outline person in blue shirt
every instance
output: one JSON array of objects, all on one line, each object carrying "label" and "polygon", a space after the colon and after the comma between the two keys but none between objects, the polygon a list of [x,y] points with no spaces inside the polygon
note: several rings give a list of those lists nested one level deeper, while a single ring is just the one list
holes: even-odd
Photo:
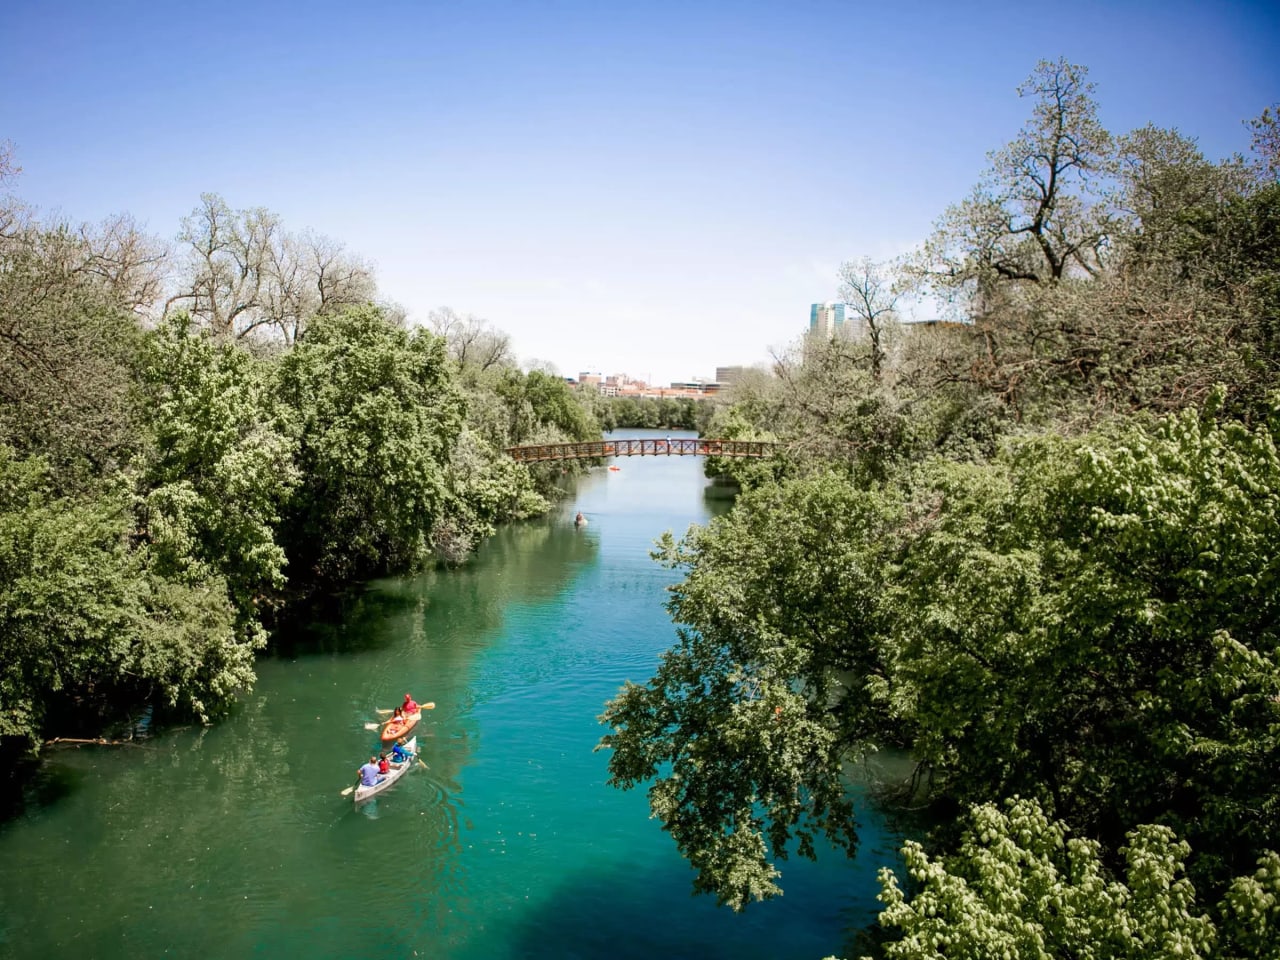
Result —
[{"label": "person in blue shirt", "polygon": [[414,755],[408,750],[403,737],[398,739],[392,750],[391,758],[392,762],[399,764],[411,758]]},{"label": "person in blue shirt", "polygon": [[358,772],[361,779],[361,785],[366,786],[373,786],[385,778],[379,772],[377,758],[372,756],[369,762],[359,768]]}]

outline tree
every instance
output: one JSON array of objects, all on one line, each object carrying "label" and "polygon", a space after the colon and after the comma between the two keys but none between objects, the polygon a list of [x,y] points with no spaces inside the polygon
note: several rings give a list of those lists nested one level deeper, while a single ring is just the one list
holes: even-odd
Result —
[{"label": "tree", "polygon": [[462,369],[472,368],[482,374],[492,368],[511,364],[513,359],[510,340],[507,334],[493,327],[488,321],[469,315],[462,317],[450,308],[444,307],[430,312],[429,323],[433,331],[447,342],[450,354]]},{"label": "tree", "polygon": [[447,562],[458,563],[466,559],[481,539],[492,534],[500,523],[545,513],[548,502],[536,491],[534,480],[527,466],[516,462],[502,450],[492,448],[470,430],[463,430],[453,448],[447,471],[449,499],[445,515],[433,528],[432,543],[436,553]]},{"label": "tree", "polygon": [[897,717],[913,729],[914,749],[937,794],[963,806],[1013,794],[1035,797],[1078,828],[1115,850],[1127,828],[1146,822],[1168,823],[1197,850],[1191,868],[1200,883],[1221,884],[1255,858],[1280,828],[1280,794],[1264,773],[1279,755],[1280,638],[1272,621],[1272,583],[1279,577],[1268,544],[1280,531],[1278,420],[1250,429],[1214,421],[1214,407],[1169,417],[1153,429],[1131,425],[1113,436],[1103,431],[1071,441],[1046,436],[1017,445],[990,465],[938,464],[915,496],[925,516],[905,530],[879,601],[892,639],[884,638]]},{"label": "tree", "polygon": [[[24,206],[11,197],[5,196],[0,199],[0,241],[12,238],[20,230],[27,213]],[[0,140],[0,187],[15,179],[21,174],[22,168],[16,164],[15,149],[11,140]]]},{"label": "tree", "polygon": [[864,342],[841,336],[830,338],[808,336],[799,351],[775,356],[774,370],[783,402],[770,430],[787,443],[788,453],[799,462],[807,461],[820,471],[833,462],[846,464],[867,478],[883,478],[893,462],[910,453],[912,445],[906,431],[902,393],[896,392],[893,384],[875,376]]},{"label": "tree", "polygon": [[1058,281],[1074,272],[1095,276],[1105,263],[1112,219],[1106,188],[1112,167],[1113,142],[1109,133],[1100,125],[1086,68],[1061,60],[1040,62],[1030,77],[1018,89],[1019,96],[1035,98],[1031,119],[1013,142],[989,155],[991,167],[968,199],[946,211],[933,237],[926,243],[914,268],[918,279],[942,293],[966,292],[976,299],[979,314],[996,285],[1011,283],[1043,284]]},{"label": "tree", "polygon": [[233,211],[221,196],[210,193],[201,196],[201,204],[183,221],[179,239],[187,251],[185,274],[165,305],[165,314],[175,309],[185,310],[219,336],[236,339],[271,334],[287,344],[296,342],[310,320],[317,315],[372,301],[377,293],[371,269],[362,260],[347,253],[338,242],[307,232],[297,236],[286,232],[278,215],[262,207]]},{"label": "tree", "polygon": [[1251,147],[1255,157],[1255,166],[1262,182],[1280,180],[1280,103],[1267,108],[1256,118],[1248,123],[1251,133]]},{"label": "tree", "polygon": [[137,441],[134,408],[130,397],[140,333],[127,305],[93,267],[97,259],[82,236],[65,225],[47,229],[32,221],[0,241],[0,440],[26,453],[40,453],[57,468],[64,490],[91,482],[130,458]]},{"label": "tree", "polygon": [[1127,219],[1122,231],[1121,261],[1127,273],[1173,268],[1177,279],[1187,280],[1186,242],[1197,232],[1196,222],[1206,217],[1212,218],[1229,198],[1240,193],[1245,187],[1244,172],[1236,162],[1217,166],[1204,157],[1194,140],[1177,132],[1148,125],[1119,138],[1117,153],[1118,206]]},{"label": "tree", "polygon": [[786,855],[786,843],[821,830],[849,849],[857,841],[842,803],[842,763],[886,744],[905,746],[917,761],[917,779],[939,814],[1012,793],[1035,798],[1112,851],[1132,826],[1159,821],[1173,827],[1198,851],[1189,868],[1207,888],[1220,889],[1280,833],[1280,791],[1270,774],[1280,754],[1280,642],[1274,613],[1280,581],[1271,546],[1280,536],[1280,417],[1249,427],[1215,421],[1213,408],[1174,415],[1152,429],[1136,425],[1071,440],[1043,435],[1008,447],[990,464],[929,460],[882,487],[827,474],[806,475],[747,493],[729,516],[662,546],[663,559],[685,573],[669,604],[679,639],[645,687],[629,684],[605,711],[612,783],[627,789],[651,778],[650,807],[698,871],[696,886],[734,905],[775,893],[772,860]]},{"label": "tree", "polygon": [[253,648],[238,637],[225,583],[218,578],[175,582],[150,567],[148,551],[129,548],[127,503],[120,495],[70,499],[55,493],[47,466],[37,458],[18,459],[10,448],[0,445],[0,741],[36,749],[48,728],[50,707],[61,706],[61,717],[82,716],[117,697],[128,702],[156,697],[159,706],[207,719],[253,679]]},{"label": "tree", "polygon": [[496,386],[499,395],[503,397],[511,411],[510,439],[513,445],[528,443],[579,442],[600,438],[599,426],[562,377],[536,369],[522,375],[516,372],[502,379]]},{"label": "tree", "polygon": [[886,357],[886,325],[894,322],[900,294],[894,287],[894,281],[884,266],[865,257],[858,261],[843,263],[840,268],[840,297],[849,306],[865,332],[871,348],[870,363],[873,379],[878,383],[881,379]]},{"label": "tree", "polygon": [[377,308],[368,306],[316,317],[294,349],[279,361],[278,397],[288,410],[300,480],[286,511],[284,540],[292,569],[322,580],[347,579],[413,566],[429,555],[431,527],[442,518],[447,499],[446,464],[464,421],[463,397],[454,381],[443,339],[425,331],[409,332],[391,325]]},{"label": "tree", "polygon": [[662,656],[655,676],[643,686],[628,682],[600,718],[611,730],[599,744],[609,751],[610,784],[627,790],[651,779],[649,807],[697,872],[693,887],[736,909],[780,892],[775,860],[787,858],[791,847],[811,857],[815,837],[821,832],[852,853],[858,840],[842,772],[844,762],[885,732],[874,679],[884,673],[874,638],[880,631],[875,603],[880,565],[870,559],[896,510],[889,495],[866,493],[831,475],[758,488],[740,498],[734,511],[705,528],[692,528],[680,543],[665,534],[658,553],[666,565],[685,571],[667,606],[677,627],[677,644]]},{"label": "tree", "polygon": [[1123,878],[1112,879],[1097,842],[1071,837],[1065,823],[1050,820],[1036,802],[1014,798],[1001,809],[990,803],[973,808],[958,853],[943,860],[932,860],[918,843],[908,841],[903,851],[915,892],[909,899],[889,869],[881,869],[881,923],[897,936],[883,946],[889,960],[933,960],[941,957],[978,960],[1002,956],[1048,959],[1067,956],[1125,958],[1173,957],[1280,958],[1280,944],[1274,936],[1280,916],[1276,892],[1280,891],[1280,857],[1270,851],[1260,859],[1256,876],[1240,878],[1212,914],[1196,903],[1196,891],[1183,873],[1190,847],[1166,827],[1147,824],[1130,831],[1125,842]]},{"label": "tree", "polygon": [[107,218],[95,226],[83,225],[79,228],[84,270],[97,277],[116,302],[138,314],[148,314],[158,303],[167,277],[170,255],[167,244],[144,233],[133,218],[125,213]]},{"label": "tree", "polygon": [[215,574],[225,579],[247,637],[262,640],[257,617],[266,597],[284,587],[285,554],[274,538],[282,507],[299,479],[292,460],[294,448],[278,427],[266,373],[243,349],[194,327],[186,313],[166,318],[148,337],[142,380],[145,416],[150,441],[140,477],[140,534],[149,542],[154,563],[173,579],[202,581]]}]

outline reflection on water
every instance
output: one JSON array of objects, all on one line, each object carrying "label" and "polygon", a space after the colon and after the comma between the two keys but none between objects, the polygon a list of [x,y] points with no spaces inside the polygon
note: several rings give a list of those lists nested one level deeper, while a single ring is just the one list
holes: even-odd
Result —
[{"label": "reflection on water", "polygon": [[[841,950],[846,936],[874,911],[874,869],[893,853],[872,811],[862,813],[864,847],[878,858],[861,866],[830,855],[817,864],[784,862],[785,897],[735,916],[690,895],[691,872],[649,815],[643,791],[620,793],[604,786],[606,757],[592,751],[601,733],[595,717],[625,679],[645,681],[674,635],[663,606],[671,574],[647,558],[655,538],[727,509],[727,502],[704,498],[699,459],[622,459],[619,470],[593,472],[555,516],[502,531],[464,568],[372,583],[317,610],[310,621],[282,633],[260,666],[260,681],[228,720],[214,727],[167,730],[140,746],[56,751],[28,787],[25,812],[0,826],[0,956],[140,957],[355,956],[512,957],[719,955],[817,958]],[[438,704],[415,728],[423,763],[360,808],[339,794],[379,740],[363,724],[380,720],[407,692]],[[581,529],[571,522],[580,509],[591,522]]]}]

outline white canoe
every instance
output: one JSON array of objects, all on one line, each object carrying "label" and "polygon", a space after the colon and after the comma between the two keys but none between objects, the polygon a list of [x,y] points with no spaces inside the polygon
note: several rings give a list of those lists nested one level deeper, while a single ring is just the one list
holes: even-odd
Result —
[{"label": "white canoe", "polygon": [[416,736],[405,742],[405,748],[414,756],[400,764],[391,763],[389,772],[376,783],[370,786],[359,785],[354,792],[354,801],[357,805],[388,788],[402,776],[406,773],[416,760]]}]

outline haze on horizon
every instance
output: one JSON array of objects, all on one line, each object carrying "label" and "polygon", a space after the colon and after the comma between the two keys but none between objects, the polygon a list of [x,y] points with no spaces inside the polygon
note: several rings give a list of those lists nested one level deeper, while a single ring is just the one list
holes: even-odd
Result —
[{"label": "haze on horizon", "polygon": [[315,229],[375,263],[380,290],[420,323],[438,306],[483,318],[508,333],[524,363],[551,362],[562,374],[623,372],[659,383],[713,375],[716,365],[758,363],[802,333],[811,302],[835,299],[841,261],[899,255],[922,240],[944,208],[965,198],[993,151],[1015,136],[1030,108],[1014,92],[1040,59],[1066,58],[1089,67],[1104,124],[1117,134],[1151,122],[1195,137],[1211,160],[1247,149],[1246,121],[1280,98],[1280,8],[1264,3],[1082,3],[1069,8],[921,3],[887,6],[833,2],[587,4],[391,3],[356,12],[334,3],[226,3],[212,14],[178,5],[40,4],[20,0],[0,8],[0,139],[12,140],[23,172],[13,191],[30,204],[81,222],[129,212],[151,232],[171,240],[205,191],[219,193],[235,208],[267,206],[292,230]]}]

